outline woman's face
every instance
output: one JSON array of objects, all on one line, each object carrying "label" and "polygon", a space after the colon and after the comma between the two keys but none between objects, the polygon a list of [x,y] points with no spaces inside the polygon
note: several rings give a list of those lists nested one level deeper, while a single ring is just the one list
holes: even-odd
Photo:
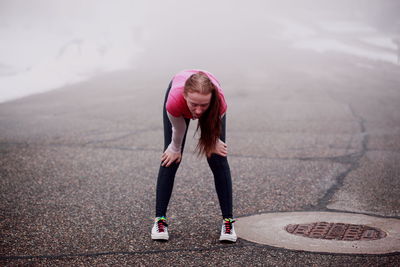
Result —
[{"label": "woman's face", "polygon": [[201,116],[207,109],[209,107],[212,94],[210,93],[206,94],[202,94],[195,92],[187,92],[189,93],[183,95],[187,103],[187,105],[194,119],[197,119],[201,117]]}]

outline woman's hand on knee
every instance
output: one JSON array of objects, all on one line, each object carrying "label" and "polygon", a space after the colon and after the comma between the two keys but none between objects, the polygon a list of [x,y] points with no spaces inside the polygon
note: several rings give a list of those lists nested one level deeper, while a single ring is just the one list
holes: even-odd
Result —
[{"label": "woman's hand on knee", "polygon": [[182,155],[181,153],[176,153],[172,152],[167,149],[162,155],[161,160],[161,165],[165,167],[169,167],[173,162],[179,163],[181,161]]},{"label": "woman's hand on knee", "polygon": [[210,157],[212,153],[225,157],[228,155],[227,145],[221,140],[219,138],[216,144],[215,148],[212,152],[207,155],[207,157]]}]

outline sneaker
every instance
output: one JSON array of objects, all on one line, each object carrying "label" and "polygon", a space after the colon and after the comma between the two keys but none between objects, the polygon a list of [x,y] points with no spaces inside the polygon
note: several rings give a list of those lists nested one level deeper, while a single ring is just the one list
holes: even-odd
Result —
[{"label": "sneaker", "polygon": [[155,220],[151,233],[151,238],[154,240],[168,240],[169,238],[168,229],[168,225],[165,217],[156,217]]},{"label": "sneaker", "polygon": [[236,235],[233,223],[235,222],[235,220],[230,218],[225,218],[222,225],[221,234],[219,240],[221,241],[225,241],[236,242],[237,238],[237,235]]}]

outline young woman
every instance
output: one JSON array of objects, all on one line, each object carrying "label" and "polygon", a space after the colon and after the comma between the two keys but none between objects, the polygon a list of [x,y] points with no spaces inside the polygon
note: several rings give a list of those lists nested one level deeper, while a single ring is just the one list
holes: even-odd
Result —
[{"label": "young woman", "polygon": [[227,147],[225,143],[226,119],[225,115],[227,108],[223,92],[216,78],[210,72],[195,70],[184,70],[174,76],[167,90],[164,103],[163,113],[164,135],[164,152],[161,158],[161,164],[158,175],[156,193],[156,218],[151,233],[152,240],[168,240],[169,238],[166,214],[173,187],[175,175],[181,160],[190,119],[198,119],[197,130],[200,130],[200,136],[197,146],[197,150],[200,155],[205,155],[213,174],[217,193],[223,218],[220,240],[235,242],[237,238],[233,225],[232,204],[232,186],[230,170],[227,158]]}]

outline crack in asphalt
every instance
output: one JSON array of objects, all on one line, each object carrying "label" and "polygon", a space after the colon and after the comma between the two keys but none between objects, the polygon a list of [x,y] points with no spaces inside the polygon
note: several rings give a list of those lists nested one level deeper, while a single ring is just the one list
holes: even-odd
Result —
[{"label": "crack in asphalt", "polygon": [[369,135],[366,131],[365,124],[365,120],[355,112],[351,104],[347,104],[352,115],[358,121],[360,129],[360,133],[363,138],[361,142],[362,146],[361,151],[352,154],[348,157],[342,157],[343,163],[349,163],[350,167],[336,176],[334,184],[327,190],[323,197],[318,200],[316,205],[308,205],[304,206],[304,209],[309,210],[315,209],[322,210],[329,210],[327,206],[332,198],[338,190],[343,187],[345,179],[349,173],[355,170],[359,167],[359,163],[361,159],[367,151],[367,147],[369,139]]},{"label": "crack in asphalt", "polygon": [[246,244],[237,244],[221,246],[212,247],[204,248],[188,248],[176,249],[156,250],[134,251],[115,251],[91,253],[79,253],[63,254],[35,255],[13,256],[0,256],[0,260],[10,260],[31,259],[56,259],[76,257],[95,257],[111,255],[141,255],[152,254],[180,252],[185,252],[212,251],[226,249],[235,248],[239,248],[255,246],[257,245],[246,242]]},{"label": "crack in asphalt", "polygon": [[[285,211],[277,210],[262,210],[257,212],[251,213],[241,214],[235,217],[238,219],[243,217],[247,217],[257,215],[261,215],[267,213],[281,213],[285,212],[289,213],[294,212],[303,212],[305,211],[310,212],[317,211],[314,209],[308,208],[300,208],[302,209],[283,210]],[[343,210],[335,209],[320,209],[322,210],[317,210],[323,212],[323,211],[328,212],[336,212],[353,214],[362,215],[367,215],[381,218],[390,219],[400,219],[400,216],[392,215],[385,215],[377,214],[370,212],[359,212]],[[249,243],[251,241],[245,240]]]},{"label": "crack in asphalt", "polygon": [[[205,248],[198,248],[176,249],[157,250],[139,251],[113,251],[93,253],[58,254],[48,255],[35,255],[13,256],[0,256],[0,260],[8,260],[15,261],[13,260],[46,259],[57,259],[72,258],[87,257],[91,258],[96,257],[112,255],[140,255],[159,254],[164,253],[187,252],[195,252],[212,251],[228,249],[235,249],[248,247],[261,248],[267,248],[272,249],[278,251],[289,251],[295,253],[304,253],[304,251],[300,250],[285,249],[285,248],[270,246],[271,245],[260,244],[245,240],[239,239],[244,243],[231,245]],[[380,257],[395,256],[400,255],[400,252],[390,252],[392,253],[380,254],[352,254],[352,256],[373,257]],[[332,253],[326,252],[306,252],[309,254],[328,255],[332,255]],[[335,255],[343,255],[348,256],[347,254],[339,253],[335,253]]]},{"label": "crack in asphalt", "polygon": [[[78,143],[49,143],[45,144],[41,143],[14,142],[0,142],[0,153],[1,151],[1,147],[9,145],[20,146],[25,148],[34,147],[55,147],[78,148],[105,149],[127,151],[140,151],[159,152],[163,149],[147,148],[137,147],[115,146],[101,146],[97,145],[91,146],[91,145],[102,142],[118,140],[123,137],[118,137],[118,138],[107,140],[95,141],[82,144]],[[238,158],[260,159],[275,160],[289,160],[312,161],[331,161],[339,163],[348,163],[351,158],[359,157],[359,152],[336,156],[324,157],[274,157],[255,155],[229,154],[229,157]],[[131,135],[127,134],[126,136]]]},{"label": "crack in asphalt", "polygon": [[[90,141],[83,144],[83,146],[89,145],[91,144],[95,144],[108,142],[112,142],[116,141],[121,140],[132,135],[145,132],[152,131],[159,129],[158,127],[152,127],[148,128],[139,130],[129,131],[129,132],[125,134],[120,136],[107,139],[102,139]],[[100,134],[103,134],[101,131]]]}]

